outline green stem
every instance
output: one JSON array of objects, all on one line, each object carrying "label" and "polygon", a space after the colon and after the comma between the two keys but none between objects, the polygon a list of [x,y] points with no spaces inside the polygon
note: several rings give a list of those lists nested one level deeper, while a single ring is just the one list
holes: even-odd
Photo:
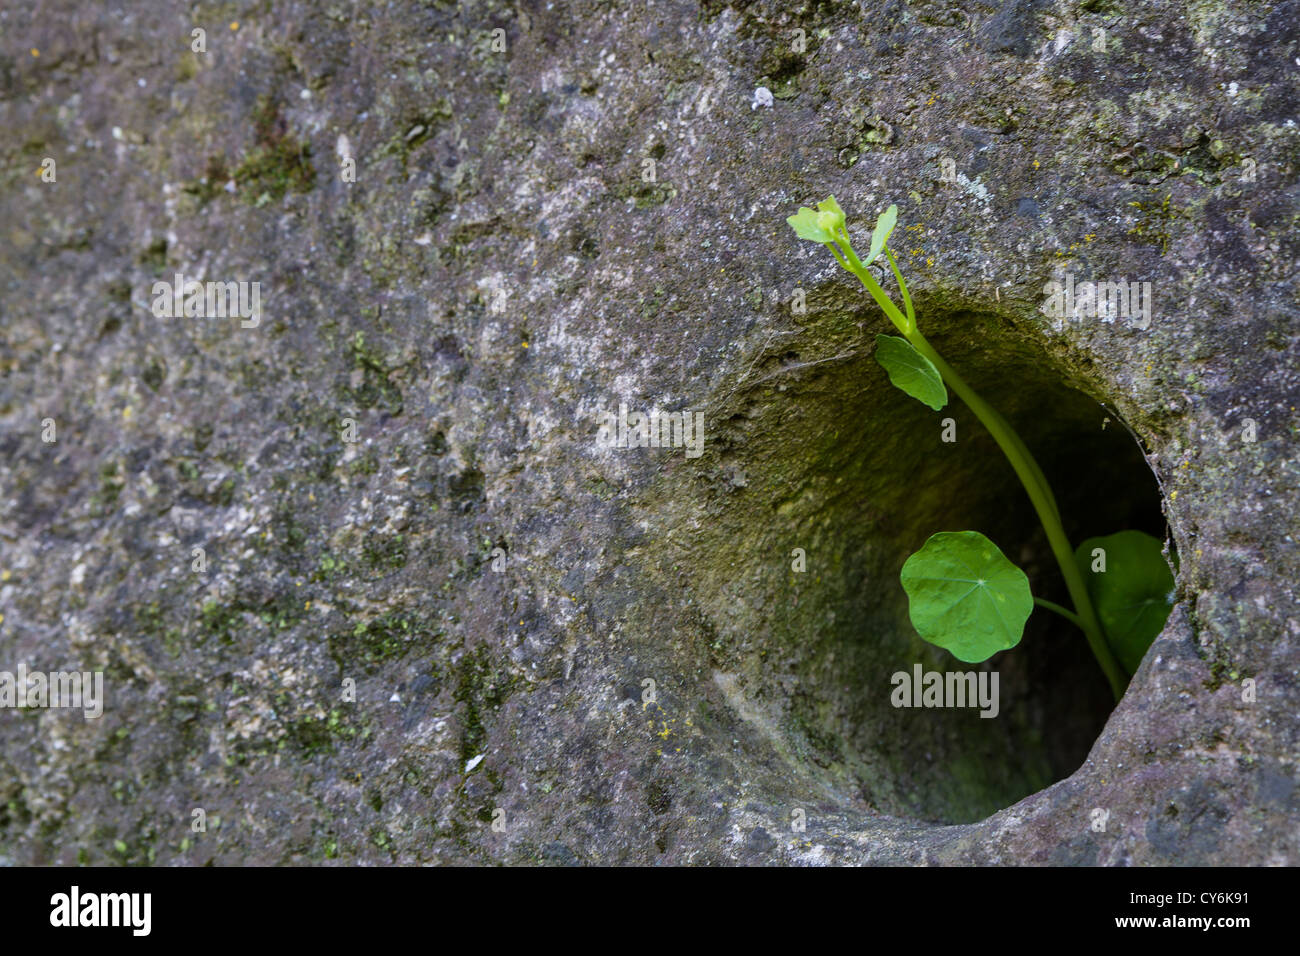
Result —
[{"label": "green stem", "polygon": [[1121,697],[1127,682],[1106,641],[1061,521],[1057,507],[1040,469],[1028,450],[1006,421],[980,397],[938,354],[919,331],[914,330],[906,339],[934,364],[947,384],[977,416],[1003,451],[1026,490],[1037,513],[1061,571],[1087,640],[1105,675],[1117,700]]},{"label": "green stem", "polygon": [[[983,400],[941,357],[918,330],[912,314],[905,318],[854,253],[846,239],[842,256],[836,255],[837,260],[856,276],[897,328],[915,349],[932,362],[945,382],[971,410],[990,433],[1012,466],[1025,489],[1046,533],[1049,544],[1059,566],[1077,614],[1071,616],[1084,632],[1090,647],[1109,683],[1116,700],[1121,697],[1127,683],[1123,672],[1108,646],[1062,524],[1058,506],[1042,471],[1024,443],[1000,414]],[[901,276],[886,246],[886,253],[901,289],[906,290]],[[910,314],[910,297],[904,292],[904,300]]]},{"label": "green stem", "polygon": [[1081,619],[1075,614],[1062,606],[1042,598],[1035,596],[1034,603],[1046,609],[1056,613],[1077,626],[1082,630],[1083,626]]},{"label": "green stem", "polygon": [[906,334],[911,325],[885,293],[856,255],[846,238],[843,242],[843,257],[839,253],[834,244],[827,244],[836,255],[837,260],[849,271],[857,277],[872,297],[899,330]]},{"label": "green stem", "polygon": [[916,325],[915,313],[909,293],[900,271],[892,254],[887,245],[884,250],[901,292],[908,321],[909,327],[914,329]]}]

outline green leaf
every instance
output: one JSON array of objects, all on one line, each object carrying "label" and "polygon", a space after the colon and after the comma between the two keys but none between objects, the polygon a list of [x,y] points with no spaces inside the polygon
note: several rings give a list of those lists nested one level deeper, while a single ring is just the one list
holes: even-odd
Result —
[{"label": "green leaf", "polygon": [[833,241],[833,235],[819,224],[818,213],[807,207],[800,207],[796,215],[787,218],[787,222],[795,231],[800,238],[821,243],[828,243]]},{"label": "green leaf", "polygon": [[891,205],[879,218],[872,237],[869,255],[863,263],[864,266],[872,263],[882,252],[890,235],[896,226],[898,213],[897,205]]},{"label": "green leaf", "polygon": [[930,537],[922,548],[906,560],[899,577],[909,599],[909,617],[924,640],[947,649],[958,659],[967,662],[980,662],[1000,651],[1017,645],[1034,606],[1027,575],[1007,559],[993,542],[977,531],[941,532]]},{"label": "green leaf", "polygon": [[[1170,612],[1174,579],[1162,553],[1162,541],[1140,531],[1126,530],[1107,536],[1087,539],[1076,548],[1075,557],[1111,649],[1120,663],[1130,675],[1135,673],[1150,645],[1163,628]],[[1095,548],[1104,551],[1105,571],[1093,571],[1094,563],[1100,565],[1100,558],[1093,558]]]},{"label": "green leaf", "polygon": [[904,338],[879,334],[876,338],[877,346],[875,358],[888,374],[892,384],[936,411],[941,409],[948,403],[948,394],[940,374],[931,361],[919,352]]}]

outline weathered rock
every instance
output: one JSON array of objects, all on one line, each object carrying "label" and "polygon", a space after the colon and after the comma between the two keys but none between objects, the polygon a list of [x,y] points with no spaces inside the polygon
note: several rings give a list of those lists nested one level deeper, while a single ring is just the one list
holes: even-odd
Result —
[{"label": "weathered rock", "polygon": [[[1065,863],[1300,863],[1297,571],[1297,28],[1300,6],[1089,2],[934,3],[811,4],[278,4],[271,10],[155,3],[132,12],[66,2],[11,16],[0,71],[5,163],[0,419],[0,669],[103,669],[109,698],[102,719],[59,710],[0,712],[0,851],[12,862]],[[892,672],[952,664],[909,627],[897,567],[933,530],[984,529],[1050,593],[1055,576],[1028,503],[992,444],[964,408],[935,415],[891,389],[870,354],[884,318],[822,251],[795,240],[783,218],[833,192],[860,237],[891,201],[902,215],[894,243],[930,338],[1021,429],[1054,480],[1074,536],[1168,524],[1179,565],[1175,611],[1116,710],[1079,636],[1037,614],[1021,647],[999,657],[1000,717],[890,707]],[[1064,276],[1152,282],[1153,321],[1057,321],[1042,312],[1044,283]],[[600,414],[620,406],[703,413],[705,449],[607,449],[596,442]],[[261,320],[154,317],[154,282],[186,278],[260,283]],[[960,440],[938,440],[948,414]]]}]

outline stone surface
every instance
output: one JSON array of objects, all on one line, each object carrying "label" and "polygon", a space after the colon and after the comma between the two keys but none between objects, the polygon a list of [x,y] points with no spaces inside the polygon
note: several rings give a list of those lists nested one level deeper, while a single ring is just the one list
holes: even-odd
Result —
[{"label": "stone surface", "polygon": [[[102,719],[57,710],[0,712],[0,856],[17,863],[848,863],[1231,864],[1300,862],[1297,570],[1298,3],[918,3],[206,4],[51,5],[7,11],[0,63],[4,240],[0,251],[0,669],[102,669],[109,696]],[[960,440],[942,445],[937,416],[890,389],[870,353],[886,321],[820,249],[796,241],[783,218],[833,192],[860,237],[889,202],[901,207],[897,249],[927,335],[1023,432],[1055,482],[1075,536],[1167,523],[1179,564],[1175,611],[1115,711],[1078,635],[1036,618],[1022,646],[995,659],[1003,684],[1000,717],[890,707],[891,672],[952,664],[911,632],[896,569],[931,531],[979,527],[1050,590],[1053,572],[1015,479],[965,409],[951,408]],[[1043,284],[1066,275],[1153,283],[1151,326],[1045,315]],[[601,448],[597,416],[622,404],[704,414],[705,450]],[[154,317],[152,285],[174,276],[261,283],[261,320]]]}]

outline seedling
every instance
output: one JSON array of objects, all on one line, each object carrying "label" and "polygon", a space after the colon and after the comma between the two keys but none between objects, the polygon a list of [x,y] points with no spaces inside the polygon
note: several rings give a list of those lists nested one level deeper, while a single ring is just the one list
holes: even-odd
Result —
[{"label": "seedling", "polygon": [[[979,662],[1018,644],[1035,604],[1059,614],[1082,629],[1117,701],[1151,643],[1163,627],[1170,611],[1173,578],[1158,540],[1134,529],[1086,541],[1073,551],[1064,530],[1056,500],[1040,467],[1011,425],[959,376],[920,333],[909,291],[887,242],[897,222],[897,207],[892,205],[878,219],[865,261],[856,256],[847,230],[845,214],[832,196],[813,209],[803,207],[787,220],[800,238],[825,245],[843,268],[855,275],[902,336],[877,335],[876,359],[895,386],[936,411],[947,405],[949,388],[967,405],[996,441],[1025,489],[1043,527],[1073,604],[1073,611],[1032,595],[1027,576],[989,539],[977,531],[934,533],[904,564],[899,578],[909,598],[909,616],[921,637],[966,662]],[[901,311],[867,268],[883,254],[897,283],[903,306]]]}]

